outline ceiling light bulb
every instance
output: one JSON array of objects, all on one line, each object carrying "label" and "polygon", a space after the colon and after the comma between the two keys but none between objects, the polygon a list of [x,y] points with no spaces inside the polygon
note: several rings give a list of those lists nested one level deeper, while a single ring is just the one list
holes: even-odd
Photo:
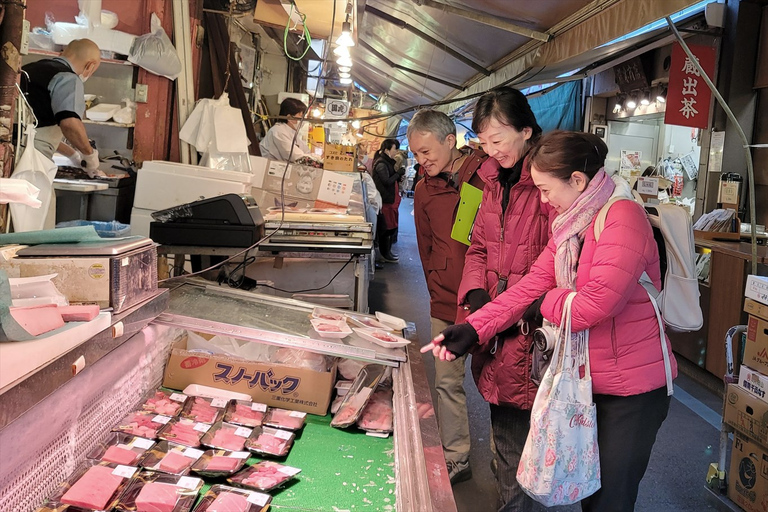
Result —
[{"label": "ceiling light bulb", "polygon": [[344,78],[344,79],[348,78],[352,78],[351,77],[350,73],[341,73],[340,71],[339,76],[340,78]]},{"label": "ceiling light bulb", "polygon": [[381,112],[385,113],[389,112],[389,109],[387,105],[386,104],[382,104],[380,110]]},{"label": "ceiling light bulb", "polygon": [[333,51],[334,55],[338,56],[339,57],[350,57],[350,54],[349,47],[345,46],[337,46]]},{"label": "ceiling light bulb", "polygon": [[342,26],[342,32],[339,38],[336,40],[336,44],[340,46],[344,46],[348,47],[355,46],[355,43],[351,36],[351,25],[349,22],[345,21]]},{"label": "ceiling light bulb", "polygon": [[341,84],[348,85],[352,83],[352,79],[350,78],[341,78],[339,81]]},{"label": "ceiling light bulb", "polygon": [[660,103],[664,103],[666,102],[667,90],[665,87],[656,98],[656,101]]},{"label": "ceiling light bulb", "polygon": [[635,99],[633,98],[629,98],[626,103],[626,107],[629,109],[634,109],[637,107],[637,103]]},{"label": "ceiling light bulb", "polygon": [[350,73],[351,71],[351,67],[347,66],[340,66],[339,65],[338,70],[340,73]]},{"label": "ceiling light bulb", "polygon": [[640,104],[643,106],[648,106],[650,103],[650,101],[648,97],[646,96],[642,96],[644,97],[640,100]]},{"label": "ceiling light bulb", "polygon": [[361,124],[359,120],[355,120],[351,122],[353,129],[359,129],[361,125]]},{"label": "ceiling light bulb", "polygon": [[336,62],[339,67],[350,67],[352,66],[352,62],[350,57],[340,57]]},{"label": "ceiling light bulb", "polygon": [[316,118],[320,117],[322,113],[320,109],[318,108],[314,108],[312,111],[312,116]]}]

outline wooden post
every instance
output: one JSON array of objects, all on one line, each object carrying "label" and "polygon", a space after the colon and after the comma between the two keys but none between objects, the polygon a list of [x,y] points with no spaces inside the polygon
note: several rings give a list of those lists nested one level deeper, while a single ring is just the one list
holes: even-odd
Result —
[{"label": "wooden post", "polygon": [[[12,140],[13,123],[15,112],[15,103],[17,96],[16,85],[21,64],[21,56],[19,52],[21,41],[26,0],[0,1],[0,147],[0,176],[8,178],[13,171],[14,159],[14,148]],[[6,225],[8,210],[7,205],[0,205],[0,232]]]}]

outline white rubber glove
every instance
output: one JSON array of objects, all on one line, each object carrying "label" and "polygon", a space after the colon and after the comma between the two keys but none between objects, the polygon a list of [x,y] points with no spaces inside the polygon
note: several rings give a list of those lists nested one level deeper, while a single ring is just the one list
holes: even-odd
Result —
[{"label": "white rubber glove", "polygon": [[75,150],[74,154],[70,155],[72,156],[66,157],[70,160],[71,166],[80,168],[82,166],[82,162],[83,158],[80,152],[76,150]]},{"label": "white rubber glove", "polygon": [[84,168],[89,177],[93,178],[100,177],[106,177],[105,173],[98,169],[99,164],[98,151],[94,149],[92,153],[88,155],[82,155],[82,160],[84,164]]}]

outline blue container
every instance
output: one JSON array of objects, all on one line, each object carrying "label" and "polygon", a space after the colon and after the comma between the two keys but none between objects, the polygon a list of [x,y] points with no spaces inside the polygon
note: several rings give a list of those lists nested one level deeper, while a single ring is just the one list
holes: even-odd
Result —
[{"label": "blue container", "polygon": [[56,228],[74,227],[81,226],[93,226],[100,237],[105,238],[116,238],[128,236],[130,235],[130,225],[123,224],[119,222],[115,221],[106,222],[102,221],[73,220],[56,224]]}]

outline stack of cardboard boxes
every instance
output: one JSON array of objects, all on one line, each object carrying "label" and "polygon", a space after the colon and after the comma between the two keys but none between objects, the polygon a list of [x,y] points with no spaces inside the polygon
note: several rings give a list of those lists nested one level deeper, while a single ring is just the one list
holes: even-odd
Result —
[{"label": "stack of cardboard boxes", "polygon": [[749,276],[745,293],[745,311],[750,314],[742,363],[737,384],[729,384],[726,393],[724,421],[735,429],[728,484],[728,497],[748,512],[768,512],[768,277]]}]

